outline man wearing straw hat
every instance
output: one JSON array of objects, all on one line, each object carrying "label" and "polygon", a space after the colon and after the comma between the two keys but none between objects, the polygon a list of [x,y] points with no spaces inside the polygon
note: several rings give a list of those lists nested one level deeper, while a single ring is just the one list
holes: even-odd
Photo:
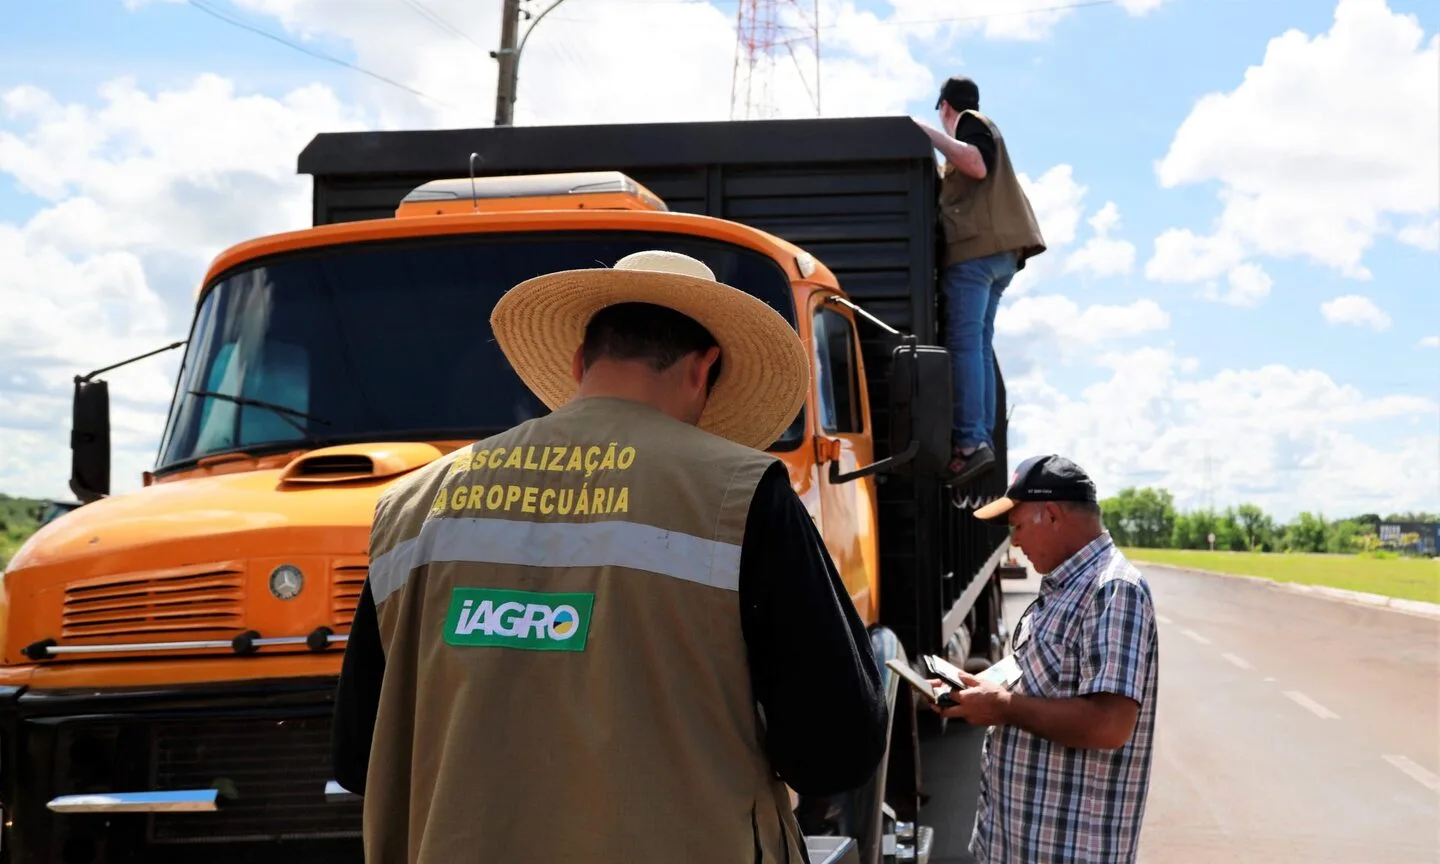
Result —
[{"label": "man wearing straw hat", "polygon": [[640,252],[602,269],[560,272],[522,282],[503,297],[490,316],[495,338],[518,374],[552,412],[470,446],[403,479],[381,497],[374,514],[370,570],[345,657],[336,705],[335,757],[338,782],[363,796],[366,861],[720,862],[806,860],[786,787],[824,797],[867,781],[883,753],[887,720],[877,665],[861,623],[782,462],[762,451],[795,419],[809,386],[807,353],[792,326],[759,299],[721,283],[701,261],[669,252]]}]

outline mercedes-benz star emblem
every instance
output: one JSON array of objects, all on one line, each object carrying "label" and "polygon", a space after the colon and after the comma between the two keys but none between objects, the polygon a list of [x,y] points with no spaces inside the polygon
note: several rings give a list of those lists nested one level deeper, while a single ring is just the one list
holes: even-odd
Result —
[{"label": "mercedes-benz star emblem", "polygon": [[275,597],[282,600],[291,600],[301,592],[304,580],[302,572],[295,566],[286,564],[278,567],[270,573],[269,584],[270,590]]}]

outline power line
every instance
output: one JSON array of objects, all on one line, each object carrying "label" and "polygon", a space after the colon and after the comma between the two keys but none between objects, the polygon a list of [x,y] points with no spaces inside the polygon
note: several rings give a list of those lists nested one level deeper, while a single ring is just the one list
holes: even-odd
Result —
[{"label": "power line", "polygon": [[878,21],[874,23],[887,26],[908,25],[957,23],[969,21],[986,20],[994,18],[1021,16],[1048,12],[1065,11],[1074,9],[1117,4],[1122,0],[1081,0],[1083,1],[1042,7],[1029,7],[998,12],[964,16],[930,19]]},{"label": "power line", "polygon": [[[958,23],[1028,15],[1118,4],[1122,0],[1080,0],[1082,1],[1048,6],[1030,7],[974,15],[924,19],[878,20],[869,23],[880,26],[907,26]],[[588,0],[593,4],[613,3],[680,7],[687,6],[733,4],[737,0]],[[600,19],[567,17],[556,19],[579,23],[603,23]],[[818,29],[831,30],[839,28],[841,24],[824,24]]]},{"label": "power line", "polygon": [[272,33],[239,20],[231,18],[197,0],[185,0],[189,5],[217,19],[284,45],[314,58],[348,68],[448,108],[454,108],[454,106],[409,86],[364,68],[332,56],[316,51]]},{"label": "power line", "polygon": [[417,0],[399,0],[421,16],[446,32],[464,39],[482,50],[488,50],[465,32],[456,27],[421,3]]}]

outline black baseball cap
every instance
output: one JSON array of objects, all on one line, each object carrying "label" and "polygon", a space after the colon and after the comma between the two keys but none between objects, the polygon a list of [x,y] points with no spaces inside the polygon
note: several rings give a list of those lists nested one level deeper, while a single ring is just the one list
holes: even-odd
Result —
[{"label": "black baseball cap", "polygon": [[1010,484],[1004,496],[975,511],[975,518],[987,521],[996,521],[1010,511],[1016,503],[1028,501],[1098,502],[1095,484],[1081,468],[1072,461],[1061,456],[1051,454],[1031,457],[1020,464],[1012,476]]},{"label": "black baseball cap", "polygon": [[979,88],[973,80],[964,76],[951,76],[942,86],[935,108],[939,109],[943,103],[948,101],[956,110],[975,109],[979,104]]}]

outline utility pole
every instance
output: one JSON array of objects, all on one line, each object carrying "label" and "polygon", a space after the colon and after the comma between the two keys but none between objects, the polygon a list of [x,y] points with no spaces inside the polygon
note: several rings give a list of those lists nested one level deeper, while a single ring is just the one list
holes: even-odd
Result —
[{"label": "utility pole", "polygon": [[490,53],[498,62],[498,75],[494,126],[511,126],[513,121],[513,108],[516,95],[518,72],[518,58],[517,43],[520,12],[520,0],[503,0],[501,43],[499,51]]}]

